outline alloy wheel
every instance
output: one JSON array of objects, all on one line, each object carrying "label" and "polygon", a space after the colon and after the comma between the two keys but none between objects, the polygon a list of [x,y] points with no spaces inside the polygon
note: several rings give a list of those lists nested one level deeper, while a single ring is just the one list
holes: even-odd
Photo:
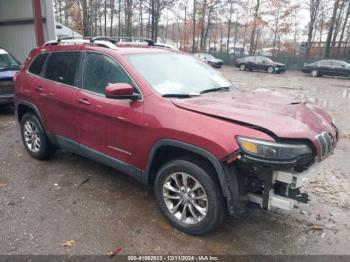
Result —
[{"label": "alloy wheel", "polygon": [[244,64],[242,64],[241,66],[240,64],[240,69],[241,71],[245,71],[246,68]]},{"label": "alloy wheel", "polygon": [[313,70],[311,73],[311,74],[313,77],[317,77],[318,75],[318,71],[317,70]]},{"label": "alloy wheel", "polygon": [[35,122],[30,121],[26,121],[23,127],[23,132],[25,143],[28,149],[32,152],[37,153],[40,149],[41,142],[39,133],[38,129],[34,123]]},{"label": "alloy wheel", "polygon": [[196,224],[203,220],[206,216],[208,212],[208,200],[207,195],[202,185],[195,178],[188,174],[182,172],[178,172],[172,174],[168,176],[163,185],[163,198],[166,205],[171,214],[179,220],[187,224]]}]

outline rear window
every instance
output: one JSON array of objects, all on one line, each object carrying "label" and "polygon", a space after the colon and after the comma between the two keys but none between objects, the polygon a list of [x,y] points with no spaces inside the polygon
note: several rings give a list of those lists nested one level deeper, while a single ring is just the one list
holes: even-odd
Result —
[{"label": "rear window", "polygon": [[41,53],[43,54],[39,54],[34,60],[30,66],[28,70],[31,73],[36,75],[40,75],[43,65],[48,55],[47,53]]},{"label": "rear window", "polygon": [[80,52],[54,52],[49,56],[48,60],[45,73],[45,78],[58,82],[69,85],[74,86],[75,78],[75,73],[79,64],[80,58]]}]

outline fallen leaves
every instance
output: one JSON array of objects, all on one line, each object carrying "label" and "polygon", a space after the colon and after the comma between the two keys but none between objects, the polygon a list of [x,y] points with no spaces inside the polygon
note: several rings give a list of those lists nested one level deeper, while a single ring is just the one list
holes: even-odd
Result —
[{"label": "fallen leaves", "polygon": [[106,254],[111,257],[111,258],[117,255],[122,249],[121,247],[118,247],[112,251],[110,251]]},{"label": "fallen leaves", "polygon": [[66,240],[61,244],[61,248],[62,247],[70,248],[74,246],[76,242],[75,240]]},{"label": "fallen leaves", "polygon": [[0,189],[2,187],[6,187],[8,185],[5,183],[0,183]]}]

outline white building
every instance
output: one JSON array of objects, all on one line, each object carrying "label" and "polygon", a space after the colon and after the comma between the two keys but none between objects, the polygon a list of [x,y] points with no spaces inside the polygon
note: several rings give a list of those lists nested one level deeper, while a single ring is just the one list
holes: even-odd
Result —
[{"label": "white building", "polygon": [[50,0],[0,0],[0,46],[14,55],[19,61],[23,62],[30,50],[37,46],[41,45],[46,41],[56,39],[56,33],[54,13],[53,2]]}]

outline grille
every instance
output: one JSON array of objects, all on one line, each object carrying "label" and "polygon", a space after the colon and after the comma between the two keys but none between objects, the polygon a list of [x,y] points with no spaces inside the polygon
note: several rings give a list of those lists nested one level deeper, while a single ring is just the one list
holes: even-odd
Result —
[{"label": "grille", "polygon": [[14,92],[13,82],[11,81],[0,81],[0,95],[4,95],[13,94]]},{"label": "grille", "polygon": [[316,136],[316,138],[320,146],[320,154],[322,158],[326,157],[327,156],[332,152],[333,146],[333,140],[332,135],[326,132],[324,132]]}]

